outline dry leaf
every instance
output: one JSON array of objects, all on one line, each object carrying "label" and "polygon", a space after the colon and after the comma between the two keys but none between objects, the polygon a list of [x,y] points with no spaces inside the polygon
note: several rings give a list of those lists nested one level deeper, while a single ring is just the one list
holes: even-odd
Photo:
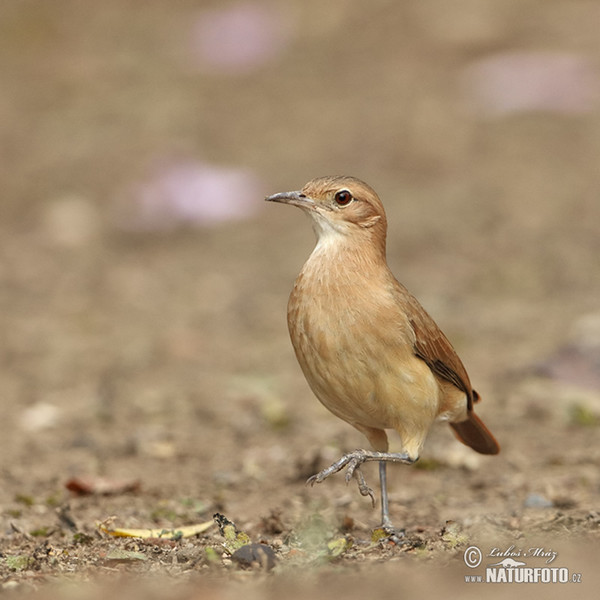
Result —
[{"label": "dry leaf", "polygon": [[227,517],[219,513],[215,513],[213,517],[214,521],[218,526],[221,533],[225,539],[223,546],[228,553],[232,554],[241,547],[251,543],[251,539],[245,532],[238,530],[234,522],[230,521]]},{"label": "dry leaf", "polygon": [[122,480],[99,477],[84,477],[78,478],[76,477],[69,480],[65,483],[65,487],[77,495],[115,495],[130,492],[138,492],[140,489],[140,480]]},{"label": "dry leaf", "polygon": [[149,539],[153,538],[160,539],[176,540],[194,536],[204,532],[211,528],[215,524],[212,520],[203,523],[170,529],[163,528],[159,529],[134,529],[110,528],[104,523],[99,523],[98,526],[100,530],[109,535],[116,537],[132,537],[144,539]]}]

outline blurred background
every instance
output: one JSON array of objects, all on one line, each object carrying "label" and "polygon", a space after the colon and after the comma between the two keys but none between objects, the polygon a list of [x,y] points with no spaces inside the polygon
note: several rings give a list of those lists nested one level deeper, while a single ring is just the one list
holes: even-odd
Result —
[{"label": "blurred background", "polygon": [[[483,399],[480,412],[505,449],[498,459],[457,458],[457,465],[477,469],[488,487],[499,481],[515,494],[493,494],[497,512],[511,512],[534,493],[552,506],[566,486],[576,507],[587,507],[599,492],[597,434],[600,415],[600,166],[600,3],[588,0],[433,0],[231,1],[52,1],[19,0],[0,7],[0,253],[0,403],[1,504],[10,508],[20,493],[40,500],[62,492],[65,479],[83,474],[138,478],[154,498],[188,494],[224,504],[236,518],[251,520],[270,502],[291,509],[299,498],[333,499],[343,493],[369,524],[377,515],[340,479],[306,492],[301,478],[345,450],[364,444],[361,437],[318,405],[304,381],[288,340],[285,316],[288,292],[315,240],[301,211],[262,202],[267,194],[299,188],[316,175],[349,174],[365,180],[380,193],[389,215],[388,256],[395,275],[419,298],[454,343]],[[445,428],[433,433],[428,456],[457,446]],[[434,490],[454,474],[449,463],[423,484]],[[397,504],[418,498],[418,490],[397,489]],[[88,506],[90,521],[113,509]]]}]

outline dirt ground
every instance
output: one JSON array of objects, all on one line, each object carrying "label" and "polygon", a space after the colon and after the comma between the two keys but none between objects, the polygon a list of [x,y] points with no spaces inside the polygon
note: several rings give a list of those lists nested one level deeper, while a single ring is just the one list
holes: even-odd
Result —
[{"label": "dirt ground", "polygon": [[[600,533],[600,201],[600,70],[599,6],[596,2],[427,0],[364,3],[357,0],[230,3],[100,1],[3,2],[0,21],[1,127],[0,283],[0,596],[71,597],[293,598],[438,596],[441,589],[459,597],[597,597]],[[503,446],[499,457],[482,457],[459,445],[444,424],[433,430],[417,467],[390,467],[391,513],[410,543],[399,547],[371,539],[380,513],[339,475],[310,489],[305,478],[365,440],[327,412],[312,395],[295,361],[284,321],[288,292],[314,241],[307,221],[296,209],[263,203],[263,195],[298,188],[314,176],[351,173],[377,188],[389,214],[388,262],[398,277],[423,303],[456,346],[483,400],[478,411]],[[275,568],[241,568],[223,548],[224,539],[216,527],[194,537],[170,541],[111,537],[97,527],[174,529],[211,520],[218,511],[252,539],[274,549]],[[569,584],[468,583],[464,579],[510,555],[530,567],[568,568]],[[108,493],[75,494],[67,483],[108,481]],[[464,561],[472,545],[483,553],[483,564],[471,569]],[[191,208],[184,198],[195,185],[204,209]],[[376,489],[377,467],[368,464],[364,474]],[[242,50],[227,59],[221,41]],[[230,33],[213,39],[207,32],[222,27]]]}]

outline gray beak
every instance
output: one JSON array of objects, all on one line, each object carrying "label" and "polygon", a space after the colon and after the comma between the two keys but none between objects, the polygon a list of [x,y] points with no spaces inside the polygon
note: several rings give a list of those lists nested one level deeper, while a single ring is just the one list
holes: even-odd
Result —
[{"label": "gray beak", "polygon": [[303,207],[315,206],[313,200],[300,191],[292,191],[290,192],[285,192],[272,195],[265,198],[266,201],[277,202]]}]

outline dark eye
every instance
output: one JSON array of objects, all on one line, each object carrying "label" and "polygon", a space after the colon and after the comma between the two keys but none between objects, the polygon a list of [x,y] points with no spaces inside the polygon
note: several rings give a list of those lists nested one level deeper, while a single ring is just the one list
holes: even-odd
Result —
[{"label": "dark eye", "polygon": [[341,190],[336,193],[334,198],[337,205],[341,206],[345,206],[349,204],[353,199],[351,193],[347,190]]}]

